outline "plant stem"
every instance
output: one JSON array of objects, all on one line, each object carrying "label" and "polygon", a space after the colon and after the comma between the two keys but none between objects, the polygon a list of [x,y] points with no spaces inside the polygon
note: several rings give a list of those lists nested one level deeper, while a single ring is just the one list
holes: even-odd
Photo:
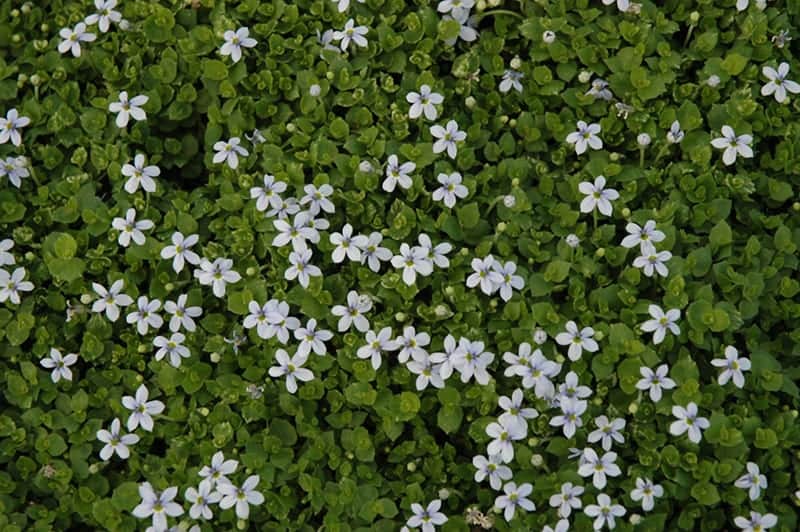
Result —
[{"label": "plant stem", "polygon": [[486,16],[491,15],[510,15],[518,18],[521,20],[525,19],[522,14],[514,11],[503,9],[495,9],[490,11],[486,11],[478,15],[479,19],[481,19]]}]

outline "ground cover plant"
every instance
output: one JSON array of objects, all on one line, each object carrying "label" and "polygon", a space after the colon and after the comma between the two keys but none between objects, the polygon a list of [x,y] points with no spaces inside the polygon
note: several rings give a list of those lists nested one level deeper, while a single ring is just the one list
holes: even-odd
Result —
[{"label": "ground cover plant", "polygon": [[794,56],[800,3],[780,0],[541,0],[85,1],[1,2],[0,16],[0,530],[295,530],[357,531],[437,530],[797,530],[800,374],[800,197],[800,64]]}]

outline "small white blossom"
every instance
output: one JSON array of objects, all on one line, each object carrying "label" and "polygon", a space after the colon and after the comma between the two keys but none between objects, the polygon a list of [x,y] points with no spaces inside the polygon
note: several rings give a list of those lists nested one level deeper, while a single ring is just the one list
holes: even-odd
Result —
[{"label": "small white blossom", "polygon": [[580,243],[580,239],[577,235],[573,234],[570,234],[565,237],[565,241],[570,248],[577,248]]},{"label": "small white blossom", "polygon": [[494,275],[492,279],[496,287],[499,291],[501,297],[505,302],[511,299],[513,290],[522,290],[524,287],[524,279],[520,276],[515,274],[516,270],[516,264],[510,261],[508,261],[504,264],[499,261],[495,261],[492,267]]},{"label": "small white blossom", "polygon": [[74,57],[80,57],[82,51],[81,46],[81,42],[93,42],[97,38],[96,34],[87,31],[86,23],[80,21],[73,29],[63,28],[60,30],[59,35],[63,40],[58,46],[58,51],[63,54],[71,52]]},{"label": "small white blossom", "polygon": [[291,242],[294,251],[301,252],[307,249],[306,241],[311,241],[313,244],[319,242],[319,234],[317,230],[311,226],[311,219],[309,213],[305,211],[297,213],[291,223],[284,219],[280,219],[273,220],[273,224],[278,233],[272,240],[272,245],[278,247],[282,247]]},{"label": "small white blossom", "polygon": [[325,343],[333,338],[333,332],[323,329],[317,329],[317,320],[312,318],[307,321],[306,327],[302,327],[295,329],[294,334],[295,338],[300,341],[297,352],[301,354],[308,354],[313,351],[316,354],[322,356],[328,352]]},{"label": "small white blossom", "polygon": [[471,341],[466,338],[460,338],[458,347],[451,360],[454,368],[459,371],[462,383],[467,383],[473,376],[480,385],[487,385],[491,377],[487,369],[494,359],[494,353],[486,352],[484,342],[478,341]]},{"label": "small white blossom", "polygon": [[241,487],[237,487],[230,482],[217,484],[217,490],[223,496],[219,503],[220,509],[227,509],[235,506],[236,515],[240,519],[248,519],[250,511],[249,505],[257,506],[262,504],[265,499],[263,495],[255,489],[261,478],[257,475],[251,475],[245,481]]},{"label": "small white blossom", "polygon": [[424,113],[425,117],[429,120],[435,120],[438,116],[438,112],[435,106],[439,104],[443,103],[443,97],[440,93],[432,92],[430,85],[423,84],[420,88],[420,93],[412,91],[406,95],[406,101],[411,104],[409,111],[409,118],[416,119]]},{"label": "small white blossom", "polygon": [[105,461],[112,457],[115,453],[122,459],[126,459],[131,455],[128,446],[132,446],[140,441],[139,435],[131,434],[121,434],[121,423],[119,418],[115,418],[110,425],[109,430],[103,429],[97,431],[96,436],[98,440],[106,444],[100,451],[100,458]]},{"label": "small white blossom", "polygon": [[230,56],[235,64],[242,58],[242,48],[251,48],[257,46],[257,41],[249,36],[249,29],[246,27],[241,27],[235,31],[228,30],[223,34],[224,42],[219,51],[222,56]]},{"label": "small white blossom", "polygon": [[377,273],[380,269],[381,261],[390,261],[393,256],[392,252],[387,248],[381,246],[383,235],[378,232],[372,232],[369,236],[366,245],[361,251],[361,263],[364,264],[366,262],[371,270]]},{"label": "small white blossom", "polygon": [[152,516],[153,527],[156,532],[162,532],[167,530],[167,516],[176,517],[184,513],[183,508],[173,500],[178,494],[178,487],[170,487],[159,493],[155,492],[149,482],[145,482],[139,485],[139,491],[142,501],[132,512],[135,517],[142,518],[146,518]]},{"label": "small white blossom", "polygon": [[0,303],[7,301],[7,300],[14,304],[21,304],[20,291],[25,292],[32,291],[34,287],[33,283],[23,280],[26,274],[25,268],[16,268],[10,275],[5,269],[0,269]]},{"label": "small white blossom", "polygon": [[475,29],[479,21],[478,16],[471,16],[468,10],[458,9],[460,10],[454,10],[449,14],[442,16],[442,21],[454,20],[460,24],[459,34],[455,37],[448,39],[444,41],[447,46],[454,46],[459,39],[465,42],[474,42],[478,37],[478,31]]},{"label": "small white blossom", "polygon": [[72,382],[72,372],[69,367],[77,362],[78,358],[77,354],[69,354],[62,356],[61,352],[57,349],[51,347],[49,356],[40,360],[40,364],[47,369],[51,369],[51,380],[55,383],[62,379]]},{"label": "small white blossom", "polygon": [[423,508],[420,504],[414,503],[411,504],[411,509],[414,514],[407,522],[407,526],[411,528],[421,528],[421,532],[434,532],[436,526],[444,525],[449,519],[440,511],[442,503],[438,498],[429,503],[427,507]]},{"label": "small white blossom", "polygon": [[131,324],[136,323],[138,331],[140,335],[146,335],[150,327],[157,329],[163,324],[163,319],[157,313],[161,306],[161,302],[157,299],[149,300],[147,296],[140,296],[137,301],[137,309],[126,316],[127,323]]},{"label": "small white blossom", "polygon": [[87,16],[84,20],[86,25],[98,24],[98,28],[103,34],[109,31],[111,22],[118,23],[122,22],[122,17],[121,13],[113,9],[117,6],[117,0],[94,0],[96,12]]},{"label": "small white blossom", "polygon": [[490,486],[495,490],[500,490],[504,481],[512,479],[513,474],[510,468],[503,464],[501,456],[497,454],[490,454],[488,459],[482,455],[478,455],[474,457],[472,462],[476,470],[474,477],[475,482],[482,482],[485,478],[489,477]]},{"label": "small white blossom", "polygon": [[647,247],[640,256],[635,258],[633,262],[633,266],[642,269],[645,276],[652,277],[654,272],[663,277],[667,277],[669,272],[668,268],[664,264],[673,257],[670,251],[665,251],[657,252],[654,247]]},{"label": "small white blossom", "polygon": [[348,223],[343,226],[341,233],[333,232],[329,238],[330,242],[336,246],[332,253],[332,259],[334,263],[341,263],[346,257],[355,262],[360,262],[361,258],[361,249],[367,246],[368,238],[363,235],[353,235],[353,226]]},{"label": "small white blossom", "polygon": [[584,213],[589,213],[596,209],[602,214],[608,216],[612,215],[612,206],[611,201],[615,200],[619,198],[619,194],[615,189],[605,188],[606,182],[605,177],[601,175],[595,178],[594,185],[590,182],[581,182],[578,187],[580,192],[586,196],[582,201],[580,205],[580,211]]},{"label": "small white blossom", "polygon": [[364,37],[369,31],[367,27],[362,25],[356,26],[353,18],[349,18],[345,24],[344,28],[340,31],[334,31],[333,36],[333,40],[340,41],[340,47],[342,51],[347,51],[349,45],[351,41],[360,47],[368,47],[368,40]]},{"label": "small white blossom", "polygon": [[[6,177],[12,185],[13,185],[17,188],[21,188],[21,179],[31,176],[27,166],[27,161],[25,157],[21,156],[16,157],[10,156],[0,162],[0,177]],[[4,130],[0,130],[0,136],[2,136]],[[2,123],[3,118],[0,116],[0,123]]]},{"label": "small white blossom", "polygon": [[524,89],[520,80],[524,77],[524,74],[515,70],[505,70],[499,86],[499,91],[503,93],[508,93],[512,88],[521,94]]},{"label": "small white blossom", "polygon": [[661,231],[656,229],[656,222],[653,220],[648,220],[643,227],[630,221],[626,226],[626,230],[629,234],[623,238],[621,245],[626,248],[632,248],[640,245],[642,253],[653,249],[654,244],[663,241],[667,236]]},{"label": "small white blossom", "polygon": [[425,332],[419,332],[418,334],[413,326],[406,326],[403,330],[403,334],[395,339],[394,344],[395,348],[399,350],[398,357],[399,362],[404,363],[408,362],[409,358],[417,360],[425,360],[428,356],[428,352],[423,348],[429,345],[431,339],[429,334]]},{"label": "small white blossom", "polygon": [[747,462],[746,466],[748,473],[738,478],[735,482],[736,487],[749,490],[748,492],[750,500],[754,501],[760,497],[761,489],[766,489],[768,486],[767,477],[761,473],[758,465],[753,462]]},{"label": "small white blossom", "polygon": [[735,525],[740,528],[743,532],[763,532],[776,526],[778,519],[776,515],[771,513],[761,514],[750,510],[750,519],[738,515],[734,520]]},{"label": "small white blossom", "polygon": [[569,518],[573,509],[582,509],[582,502],[580,497],[584,492],[584,487],[580,486],[575,486],[570,482],[566,482],[561,485],[560,493],[552,495],[549,499],[549,503],[551,507],[558,508],[558,516],[562,518]]},{"label": "small white blossom", "polygon": [[430,275],[433,271],[433,265],[427,258],[425,250],[416,246],[411,247],[405,243],[401,243],[399,254],[392,257],[391,264],[396,268],[402,268],[402,278],[405,284],[410,286],[415,283],[417,274],[424,276]]},{"label": "small white blossom", "polygon": [[584,95],[590,95],[597,99],[601,99],[607,101],[613,100],[613,94],[609,88],[609,84],[605,79],[597,78],[592,81],[591,88]]},{"label": "small white blossom", "polygon": [[164,411],[165,407],[164,403],[158,400],[148,401],[149,391],[145,385],[141,384],[138,388],[134,396],[123,396],[121,401],[124,407],[132,411],[127,422],[127,427],[129,431],[134,431],[137,427],[141,426],[143,430],[152,432],[154,424],[151,416],[160,414]]},{"label": "small white blossom", "polygon": [[540,414],[533,408],[523,408],[522,404],[524,397],[524,392],[520,389],[515,389],[510,398],[504,395],[499,397],[498,402],[499,406],[505,411],[500,415],[499,420],[501,423],[506,422],[506,424],[516,424],[527,431],[527,419],[534,419]]},{"label": "small white blossom", "polygon": [[570,360],[575,361],[581,358],[584,349],[589,352],[594,352],[598,351],[599,347],[596,341],[592,338],[596,331],[591,327],[585,327],[579,330],[578,327],[574,321],[568,321],[565,327],[567,331],[558,334],[555,338],[556,342],[560,345],[569,345],[568,356]]},{"label": "small white blossom", "polygon": [[551,30],[545,30],[542,35],[542,41],[546,44],[552,44],[556,39],[556,33]]},{"label": "small white blossom", "polygon": [[743,371],[747,371],[751,369],[751,363],[749,359],[744,357],[740,358],[738,354],[738,350],[732,346],[726,346],[724,353],[726,358],[712,359],[711,364],[716,367],[725,368],[717,379],[720,386],[724,386],[728,381],[732,379],[734,384],[737,388],[743,388],[745,381]]},{"label": "small white blossom", "polygon": [[566,138],[567,143],[574,145],[575,149],[577,155],[581,155],[590,147],[595,150],[599,150],[603,148],[603,143],[598,135],[602,128],[599,124],[588,124],[580,119],[577,123],[577,130],[569,134]]},{"label": "small white blossom", "polygon": [[447,242],[442,242],[434,246],[429,236],[423,232],[418,235],[419,246],[423,251],[427,261],[440,268],[449,268],[449,260],[446,255],[448,253],[452,250],[452,245]]},{"label": "small white blossom", "polygon": [[280,194],[286,190],[287,186],[285,182],[281,181],[276,181],[274,176],[266,173],[263,177],[263,187],[250,187],[250,195],[251,199],[256,199],[256,207],[258,211],[266,211],[269,206],[276,207],[280,207],[281,201]]},{"label": "small white blossom", "polygon": [[517,507],[521,508],[526,511],[530,512],[535,510],[535,505],[531,500],[527,498],[533,491],[532,485],[528,483],[523,483],[518,488],[515,482],[508,482],[503,487],[504,494],[495,498],[495,507],[503,510],[503,514],[506,521],[510,521],[514,518]]},{"label": "small white blossom", "polygon": [[338,332],[343,332],[349,329],[352,324],[361,332],[366,332],[369,328],[369,322],[363,314],[372,310],[372,300],[368,297],[360,296],[356,291],[350,290],[347,296],[347,305],[337,305],[333,307],[331,311],[334,316],[339,316],[338,327]]},{"label": "small white blossom", "polygon": [[462,185],[462,175],[456,171],[450,174],[441,173],[436,177],[441,186],[433,192],[432,197],[433,201],[442,201],[449,208],[454,208],[457,198],[466,198],[469,192],[466,186]]},{"label": "small white blossom", "polygon": [[169,361],[172,366],[178,368],[181,364],[181,358],[189,358],[191,354],[189,349],[182,344],[185,340],[185,335],[177,332],[172,334],[169,339],[163,336],[158,336],[154,338],[153,343],[155,347],[159,348],[154,356],[157,361],[162,360],[165,356],[169,356]]},{"label": "small white blossom", "polygon": [[202,480],[197,488],[189,487],[185,492],[185,500],[192,504],[189,514],[192,519],[197,519],[201,518],[208,520],[213,519],[213,513],[210,507],[211,504],[219,503],[222,498],[222,494],[217,491],[212,491],[213,485],[209,480]]},{"label": "small white blossom", "polygon": [[580,385],[577,373],[571,370],[565,377],[565,381],[561,384],[560,383],[558,391],[560,397],[565,398],[584,399],[592,395],[592,390],[587,386]]},{"label": "small white blossom", "polygon": [[307,194],[300,199],[300,205],[308,204],[308,211],[311,216],[316,216],[321,210],[328,213],[335,213],[335,206],[329,198],[333,194],[334,190],[332,186],[328,184],[323,184],[318,188],[312,184],[304,185],[304,192]]},{"label": "small white blossom", "polygon": [[172,316],[169,323],[169,328],[172,332],[176,332],[180,330],[181,326],[190,332],[196,331],[196,325],[193,319],[202,315],[202,308],[198,306],[187,307],[188,294],[180,294],[176,303],[168,299],[164,305],[164,310]]},{"label": "small white blossom", "polygon": [[240,137],[232,137],[227,142],[223,141],[219,141],[214,144],[213,148],[216,152],[213,157],[213,163],[217,164],[226,162],[231,169],[237,169],[239,161],[239,156],[245,157],[249,155],[249,153],[245,148],[240,145]]},{"label": "small white blossom", "polygon": [[440,366],[432,361],[426,351],[423,356],[415,358],[407,363],[408,370],[412,373],[418,375],[415,384],[417,390],[421,391],[427,388],[428,384],[430,384],[437,388],[444,388],[444,381],[441,375]]},{"label": "small white blossom", "polygon": [[607,525],[609,529],[615,529],[615,518],[624,516],[627,510],[622,506],[618,504],[613,504],[609,496],[601,492],[597,497],[597,504],[587,505],[584,509],[584,513],[588,516],[594,518],[593,526],[594,530],[600,530]]},{"label": "small white blossom", "polygon": [[578,474],[584,477],[592,476],[593,485],[598,489],[605,488],[607,480],[606,476],[618,477],[621,473],[620,468],[616,465],[617,453],[613,452],[607,452],[601,458],[591,447],[584,450],[583,456],[585,461],[579,468]]},{"label": "small white blossom", "polygon": [[636,388],[640,390],[649,390],[649,394],[652,401],[656,403],[661,400],[662,394],[662,389],[672,389],[676,387],[676,382],[667,376],[668,370],[668,364],[662,364],[654,371],[646,367],[640,367],[640,374],[644,377],[637,382]]},{"label": "small white blossom", "polygon": [[154,165],[145,166],[145,156],[142,154],[137,154],[134,159],[134,164],[126,163],[121,170],[122,175],[129,178],[124,185],[124,189],[130,194],[135,193],[140,186],[146,192],[150,193],[156,191],[156,183],[153,178],[159,176],[161,172],[159,167]]},{"label": "small white blossom", "polygon": [[[4,144],[10,141],[15,146],[20,146],[22,141],[20,129],[30,124],[30,118],[25,116],[20,116],[16,108],[8,110],[5,117],[0,117],[0,144]],[[18,183],[16,186],[19,187]]]},{"label": "small white blossom", "polygon": [[129,100],[127,91],[119,92],[118,101],[109,103],[108,110],[113,113],[117,113],[116,122],[117,128],[125,128],[131,117],[137,121],[142,121],[146,119],[146,114],[142,107],[149,101],[149,97],[145,95],[137,95]]},{"label": "small white blossom", "polygon": [[125,218],[115,217],[112,221],[112,228],[120,231],[118,238],[118,243],[124,247],[129,247],[131,239],[138,245],[144,245],[146,238],[142,231],[154,228],[154,223],[148,219],[136,220],[136,212],[134,208],[129,208],[126,212]]},{"label": "small white blossom", "polygon": [[654,332],[653,338],[654,344],[660,344],[664,339],[668,330],[675,335],[680,335],[680,329],[676,322],[680,319],[681,313],[679,309],[670,309],[665,313],[659,305],[648,305],[648,311],[653,319],[644,322],[641,326],[642,331],[647,332]]},{"label": "small white blossom", "polygon": [[559,406],[562,415],[554,416],[550,419],[549,425],[556,427],[561,426],[565,437],[572,438],[575,434],[577,428],[582,426],[582,421],[581,417],[586,410],[587,406],[586,401],[569,398],[562,398],[559,402]]},{"label": "small white blossom", "polygon": [[598,428],[594,431],[590,433],[587,439],[588,443],[594,443],[598,441],[602,441],[602,446],[605,451],[610,451],[613,441],[622,444],[625,440],[621,433],[626,425],[626,421],[621,418],[616,418],[610,421],[604,414],[595,418],[594,422]]},{"label": "small white blossom", "polygon": [[284,277],[287,281],[297,278],[300,284],[304,288],[308,288],[312,276],[317,277],[322,276],[322,271],[316,266],[310,263],[312,255],[312,250],[307,248],[300,251],[292,251],[289,256],[290,267],[285,270]]},{"label": "small white blossom", "polygon": [[700,443],[702,436],[702,431],[709,428],[710,424],[707,418],[698,416],[698,410],[697,406],[694,402],[690,402],[686,408],[676,405],[672,407],[672,413],[678,420],[670,424],[669,430],[672,435],[679,436],[688,431],[689,440],[694,443]]},{"label": "small white blossom", "polygon": [[234,474],[238,466],[238,461],[232,459],[226,460],[222,451],[217,451],[212,457],[211,466],[205,466],[198,472],[199,476],[208,481],[211,485],[229,483],[226,475]]},{"label": "small white blossom", "polygon": [[[333,0],[331,1],[337,2],[337,8],[338,12],[342,13],[348,10],[350,3],[351,0]],[[365,0],[356,0],[360,3],[364,3]]]},{"label": "small white blossom", "polygon": [[670,130],[667,134],[667,139],[669,143],[676,144],[680,143],[683,139],[685,135],[684,131],[681,128],[679,121],[675,120],[670,126]]},{"label": "small white blossom", "polygon": [[723,136],[711,140],[712,147],[725,150],[722,157],[724,165],[731,165],[736,162],[737,154],[745,158],[752,158],[754,155],[751,146],[753,139],[752,135],[746,134],[737,136],[731,126],[727,125],[723,125],[721,131]]},{"label": "small white blossom", "polygon": [[171,238],[172,244],[164,247],[160,253],[161,258],[167,260],[172,258],[172,265],[175,272],[180,273],[183,269],[185,262],[195,265],[199,264],[201,260],[200,256],[189,249],[199,241],[199,235],[193,234],[185,237],[181,232],[174,232]]},{"label": "small white blossom", "polygon": [[466,282],[466,286],[470,288],[480,285],[481,290],[485,295],[490,295],[496,291],[498,287],[495,282],[498,278],[498,274],[494,270],[495,259],[492,255],[488,255],[483,259],[475,258],[470,262],[474,272],[467,277]]},{"label": "small white blossom", "polygon": [[125,307],[133,303],[133,299],[129,296],[121,293],[125,282],[121,279],[117,279],[108,290],[98,283],[92,283],[93,290],[98,295],[98,299],[92,305],[91,311],[97,313],[104,312],[110,321],[115,322],[119,316],[119,306]]},{"label": "small white blossom", "polygon": [[430,134],[437,139],[433,145],[433,153],[440,153],[446,150],[449,157],[455,159],[457,152],[457,143],[465,140],[467,136],[465,132],[458,130],[458,124],[453,120],[449,120],[444,127],[436,125],[430,127]]},{"label": "small white blossom", "polygon": [[649,513],[654,507],[656,497],[662,497],[664,493],[663,487],[661,485],[655,484],[649,479],[636,478],[636,488],[631,491],[630,495],[632,500],[637,501],[642,500],[642,510]]},{"label": "small white blossom", "polygon": [[393,192],[398,184],[402,189],[409,189],[413,183],[412,178],[408,175],[416,169],[416,164],[412,162],[399,163],[397,155],[393,154],[389,156],[385,173],[386,177],[382,184],[382,189],[387,192]]},{"label": "small white blossom", "polygon": [[233,263],[232,259],[218,258],[212,262],[207,259],[203,258],[200,263],[199,268],[194,270],[194,277],[198,279],[199,283],[203,285],[211,285],[213,293],[218,298],[224,297],[227,283],[235,283],[241,280],[241,275],[232,269]]},{"label": "small white blossom", "polygon": [[398,350],[399,346],[393,338],[391,327],[385,327],[376,334],[371,330],[367,331],[365,339],[367,343],[358,349],[356,356],[361,359],[370,359],[373,369],[376,370],[381,366],[382,360],[381,356],[383,352]]},{"label": "small white blossom", "polygon": [[286,389],[293,394],[297,391],[297,380],[305,382],[313,380],[314,376],[311,370],[302,367],[307,361],[309,354],[295,353],[291,358],[285,350],[280,348],[276,350],[275,357],[277,365],[269,368],[269,375],[276,378],[286,376]]}]

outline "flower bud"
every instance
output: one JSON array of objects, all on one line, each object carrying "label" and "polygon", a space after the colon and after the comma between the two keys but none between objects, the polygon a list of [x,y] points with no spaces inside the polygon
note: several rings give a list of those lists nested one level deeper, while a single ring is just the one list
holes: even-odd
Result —
[{"label": "flower bud", "polygon": [[534,454],[531,458],[531,464],[535,467],[540,467],[543,465],[544,461],[542,455],[538,454]]},{"label": "flower bud", "polygon": [[626,208],[623,208],[621,212],[623,217],[626,218],[630,217],[631,213],[631,212],[629,208],[625,207]]},{"label": "flower bud", "polygon": [[21,42],[22,41],[22,37],[21,35],[17,33],[12,36],[12,42],[16,44]]},{"label": "flower bud", "polygon": [[494,299],[491,299],[489,303],[490,307],[490,308],[495,309],[498,305],[498,303],[497,299],[493,298]]},{"label": "flower bud", "polygon": [[517,55],[510,61],[510,65],[512,69],[517,70],[519,70],[522,65],[522,62],[519,56]]},{"label": "flower bud", "polygon": [[48,33],[49,31],[49,24],[45,23],[42,23],[40,26],[40,31],[43,33]]},{"label": "flower bud", "polygon": [[247,520],[243,519],[238,519],[237,522],[237,529],[240,530],[245,530],[247,527]]},{"label": "flower bud", "polygon": [[706,82],[708,86],[713,87],[714,87],[718,86],[721,80],[720,79],[717,75],[711,75],[707,80]]},{"label": "flower bud", "polygon": [[30,77],[30,81],[33,86],[39,86],[42,82],[42,78],[38,74],[34,74]]},{"label": "flower bud", "polygon": [[359,167],[358,167],[361,172],[368,173],[372,172],[374,170],[373,165],[369,162],[371,161],[363,160],[359,163]]},{"label": "flower bud", "polygon": [[123,31],[129,31],[131,28],[131,24],[127,19],[123,19],[119,22],[118,27]]},{"label": "flower bud", "polygon": [[443,318],[448,316],[449,312],[450,312],[447,306],[442,304],[440,304],[435,307],[434,311],[435,315],[439,318]]},{"label": "flower bud", "polygon": [[472,96],[468,96],[465,100],[465,106],[470,109],[474,108],[476,104],[476,99]]},{"label": "flower bud", "polygon": [[631,515],[629,520],[631,524],[635,526],[641,523],[642,519],[641,515],[635,513]]},{"label": "flower bud", "polygon": [[500,120],[502,124],[506,124],[508,122],[509,118],[507,115],[502,115],[500,118]]},{"label": "flower bud", "polygon": [[16,18],[20,16],[20,11],[17,9],[13,9],[10,13],[10,14],[12,18]]},{"label": "flower bud", "polygon": [[395,320],[399,322],[402,322],[406,320],[406,314],[402,312],[397,312],[395,315]]},{"label": "flower bud", "polygon": [[755,4],[756,8],[760,11],[764,11],[765,10],[767,5],[766,0],[756,0]]},{"label": "flower bud", "polygon": [[651,142],[651,138],[649,134],[645,133],[642,133],[637,136],[637,143],[638,143],[640,147],[644,147],[648,146]]},{"label": "flower bud", "polygon": [[92,295],[88,294],[82,294],[80,297],[80,301],[85,305],[90,303],[93,299]]},{"label": "flower bud", "polygon": [[507,228],[507,224],[504,222],[499,222],[496,227],[497,232],[499,233],[503,233]]},{"label": "flower bud", "polygon": [[417,467],[415,462],[409,462],[406,467],[406,469],[410,472],[415,472]]},{"label": "flower bud", "polygon": [[503,197],[503,205],[508,208],[513,208],[516,204],[516,199],[512,194],[511,196],[510,194]]},{"label": "flower bud", "polygon": [[542,39],[545,44],[550,44],[554,42],[556,38],[556,34],[553,31],[549,30],[545,30],[542,35]]},{"label": "flower bud", "polygon": [[630,404],[628,408],[628,412],[633,415],[635,415],[638,411],[639,407],[638,403],[634,402]]},{"label": "flower bud", "polygon": [[596,250],[595,253],[596,256],[601,258],[605,256],[605,248],[601,247]]},{"label": "flower bud", "polygon": [[215,352],[210,355],[210,359],[213,363],[217,363],[220,361],[221,357],[219,353]]},{"label": "flower bud", "polygon": [[470,251],[466,248],[461,248],[459,252],[462,256],[468,256],[469,252]]},{"label": "flower bud", "polygon": [[580,243],[580,239],[574,234],[570,234],[565,237],[565,240],[568,246],[572,248],[576,248]]},{"label": "flower bud", "polygon": [[316,84],[314,84],[310,86],[309,90],[309,94],[313,97],[318,97],[321,93],[321,89],[320,85]]},{"label": "flower bud", "polygon": [[591,77],[591,73],[587,71],[581,71],[578,77],[579,82],[583,83],[587,83],[590,81]]},{"label": "flower bud", "polygon": [[334,73],[331,71],[327,71],[326,74],[326,79],[331,80],[333,80],[334,76]]},{"label": "flower bud", "polygon": [[533,336],[534,342],[538,345],[543,345],[547,340],[547,334],[542,328],[537,328],[534,332]]},{"label": "flower bud", "polygon": [[450,491],[445,488],[443,488],[438,491],[438,498],[442,500],[444,500],[448,499],[450,495]]},{"label": "flower bud", "polygon": [[30,2],[25,2],[21,7],[21,12],[26,15],[30,13],[31,11],[31,6]]},{"label": "flower bud", "polygon": [[508,123],[509,127],[514,128],[515,128],[517,124],[517,120],[515,118],[511,118]]},{"label": "flower bud", "polygon": [[198,410],[198,412],[201,416],[205,417],[209,415],[210,411],[208,408],[204,407],[200,407]]},{"label": "flower bud", "polygon": [[148,345],[142,344],[140,344],[137,349],[138,352],[140,353],[144,353],[148,351],[150,349]]},{"label": "flower bud", "polygon": [[690,13],[689,19],[692,25],[697,24],[700,18],[700,16],[699,12],[695,11],[694,11]]},{"label": "flower bud", "polygon": [[296,131],[296,126],[292,123],[291,122],[286,125],[286,130],[287,132],[292,133]]},{"label": "flower bud", "polygon": [[566,359],[562,354],[558,353],[555,358],[555,361],[559,364],[563,364],[566,360]]},{"label": "flower bud", "polygon": [[452,296],[454,294],[454,290],[452,286],[447,286],[444,290],[445,292],[448,296]]},{"label": "flower bud", "polygon": [[513,178],[511,184],[512,187],[515,188],[519,186],[520,182],[519,178]]},{"label": "flower bud", "polygon": [[794,202],[792,206],[793,210],[796,211],[800,211],[800,202]]},{"label": "flower bud", "polygon": [[94,463],[89,466],[89,470],[90,474],[95,474],[99,472],[101,466],[102,465],[98,463]]}]

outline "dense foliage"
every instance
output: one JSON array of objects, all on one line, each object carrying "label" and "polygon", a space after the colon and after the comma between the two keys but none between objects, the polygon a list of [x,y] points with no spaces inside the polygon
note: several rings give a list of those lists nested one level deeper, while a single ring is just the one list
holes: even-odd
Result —
[{"label": "dense foliage", "polygon": [[[312,1],[120,0],[117,18],[84,20],[96,10],[93,1],[0,2],[0,181],[0,531],[159,529],[138,507],[147,493],[177,487],[170,524],[209,530],[398,530],[438,498],[449,530],[540,530],[564,517],[549,501],[567,481],[586,489],[569,519],[572,530],[591,530],[590,504],[607,495],[627,511],[615,522],[617,530],[733,530],[751,511],[778,516],[774,530],[797,530],[800,375],[800,99],[783,80],[800,79],[800,61],[794,58],[800,3],[792,1],[674,0],[636,4],[590,0],[443,2],[420,0]],[[531,412],[511,450],[495,443],[518,487],[529,482],[536,511],[518,510],[507,522],[490,481],[476,482],[473,460],[499,437],[495,426],[518,388]],[[191,519],[190,508],[218,450],[239,465],[219,487],[211,521]],[[550,387],[516,361],[526,346],[557,366]],[[602,458],[612,443],[620,473],[599,484],[578,462]],[[415,334],[408,351],[358,354],[386,326],[386,342]],[[665,363],[675,384],[656,399],[640,381]],[[630,496],[644,478],[664,488],[650,512]],[[623,245],[631,223],[646,227],[663,232],[655,250],[635,239]],[[752,467],[769,482],[756,496],[736,483]],[[323,344],[301,344],[311,319],[328,334]],[[620,440],[590,435],[604,423],[619,419]],[[388,258],[359,259],[381,234]],[[707,429],[680,424],[695,403]],[[425,85],[435,94],[429,109],[411,108]],[[233,484],[255,492],[244,516]],[[253,188],[280,181],[287,185],[275,198]],[[577,380],[591,392],[581,400],[565,398]],[[509,261],[522,279],[500,289]],[[433,263],[420,251],[427,242],[445,252]],[[121,429],[129,452],[106,446]],[[583,421],[570,431],[567,411],[572,407]],[[447,335],[462,349],[453,358]]]}]

